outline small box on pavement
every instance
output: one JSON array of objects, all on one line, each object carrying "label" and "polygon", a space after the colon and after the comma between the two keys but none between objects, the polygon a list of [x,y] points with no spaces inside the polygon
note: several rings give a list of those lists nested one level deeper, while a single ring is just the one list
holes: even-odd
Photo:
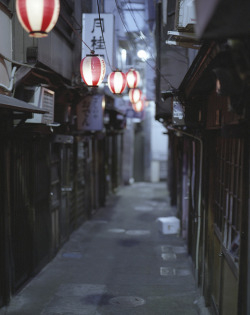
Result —
[{"label": "small box on pavement", "polygon": [[163,233],[164,234],[178,234],[180,231],[180,220],[177,218],[173,216],[169,216],[171,217],[160,217],[156,220],[158,225],[159,231]]}]

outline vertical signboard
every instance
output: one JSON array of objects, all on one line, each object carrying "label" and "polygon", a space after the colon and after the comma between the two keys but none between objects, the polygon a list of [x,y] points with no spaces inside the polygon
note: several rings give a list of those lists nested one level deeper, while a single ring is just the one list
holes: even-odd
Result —
[{"label": "vertical signboard", "polygon": [[174,125],[184,125],[185,123],[185,109],[183,105],[174,97],[173,99],[172,112],[172,121]]},{"label": "vertical signboard", "polygon": [[78,130],[93,131],[102,131],[103,127],[103,111],[102,104],[103,96],[101,95],[96,95],[92,96],[88,96],[83,99],[79,104],[78,103],[76,108],[77,118],[77,128]]},{"label": "vertical signboard", "polygon": [[[89,47],[96,53],[95,54],[101,55],[104,59],[106,64],[106,70],[105,81],[107,80],[107,76],[112,70],[113,66],[114,34],[114,18],[113,14],[106,14],[101,13],[100,18],[98,14],[82,14],[82,26],[83,28],[82,33],[82,37],[83,41],[89,46],[88,48],[83,42],[82,47],[82,58],[91,53]],[[103,30],[103,35],[101,34]]]}]

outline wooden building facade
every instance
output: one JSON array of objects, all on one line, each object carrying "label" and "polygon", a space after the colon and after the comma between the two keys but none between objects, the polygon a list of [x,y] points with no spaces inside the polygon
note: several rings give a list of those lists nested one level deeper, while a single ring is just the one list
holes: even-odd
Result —
[{"label": "wooden building facade", "polygon": [[[172,204],[177,206],[178,212],[182,227],[182,235],[186,240],[190,256],[192,259],[195,277],[204,299],[212,314],[248,315],[250,310],[249,300],[250,286],[249,276],[250,272],[249,255],[250,242],[249,237],[249,190],[249,155],[250,95],[249,66],[250,62],[249,21],[249,4],[245,3],[240,4],[224,1],[212,1],[208,3],[202,0],[188,1],[167,1],[166,10],[161,16],[162,25],[158,22],[162,38],[156,37],[165,44],[186,47],[186,54],[192,49],[197,51],[179,85],[171,85],[172,79],[166,71],[162,74],[169,82],[158,77],[161,86],[158,90],[158,114],[157,119],[163,123],[169,136],[168,183]],[[185,13],[180,16],[181,9],[185,7],[196,7],[196,15],[193,21],[183,25]],[[235,17],[243,11],[242,19],[236,21]],[[179,69],[176,65],[176,76],[179,77]],[[169,17],[164,25],[164,14]],[[193,16],[189,10],[187,19]],[[162,55],[162,49],[157,57]],[[159,6],[164,6],[164,1]]]},{"label": "wooden building facade", "polygon": [[[51,260],[73,231],[96,211],[105,204],[106,197],[114,191],[121,183],[121,165],[123,141],[123,126],[116,119],[116,115],[100,130],[87,130],[79,127],[79,120],[83,121],[90,110],[90,103],[100,98],[105,99],[106,95],[91,92],[82,83],[80,77],[80,67],[82,42],[75,33],[76,28],[80,32],[82,22],[82,12],[91,12],[91,2],[62,0],[59,21],[46,39],[31,39],[20,25],[17,19],[14,0],[9,1],[0,1],[0,33],[2,41],[7,44],[0,47],[0,140],[1,144],[0,157],[0,280],[0,307],[8,303],[11,297]],[[108,99],[111,107],[106,110],[107,117],[112,106],[112,99]],[[38,106],[37,99],[42,99],[43,104]],[[80,117],[78,111],[79,105],[82,112]]]}]

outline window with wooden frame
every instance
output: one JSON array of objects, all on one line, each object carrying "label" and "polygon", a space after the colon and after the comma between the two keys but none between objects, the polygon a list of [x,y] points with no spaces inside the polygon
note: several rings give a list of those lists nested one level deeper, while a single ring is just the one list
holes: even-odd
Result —
[{"label": "window with wooden frame", "polygon": [[215,190],[214,199],[214,205],[215,211],[214,215],[215,223],[220,232],[223,246],[224,246],[235,262],[237,262],[239,258],[240,236],[240,221],[242,209],[242,190],[243,168],[243,151],[244,147],[243,139],[235,138],[226,138],[218,137],[216,144],[216,173],[214,192]]}]

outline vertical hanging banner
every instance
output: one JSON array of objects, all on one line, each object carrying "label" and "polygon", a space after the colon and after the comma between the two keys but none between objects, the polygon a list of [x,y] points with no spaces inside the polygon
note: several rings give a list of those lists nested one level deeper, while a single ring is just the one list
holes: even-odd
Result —
[{"label": "vertical hanging banner", "polygon": [[81,102],[77,104],[76,110],[77,118],[77,129],[83,131],[102,131],[103,127],[103,111],[102,104],[103,96],[98,94],[91,96],[87,96],[80,101]]},{"label": "vertical hanging banner", "polygon": [[[106,71],[105,80],[107,83],[107,77],[109,73],[113,71],[111,68],[113,64],[114,48],[114,15],[112,14],[100,13],[100,19],[98,14],[82,14],[82,39],[91,49],[95,51],[95,54],[101,55],[104,59],[106,64]],[[88,49],[85,44],[82,44],[82,58],[91,53]],[[102,34],[102,29],[103,31],[103,37]],[[106,44],[106,49],[104,48]]]}]

